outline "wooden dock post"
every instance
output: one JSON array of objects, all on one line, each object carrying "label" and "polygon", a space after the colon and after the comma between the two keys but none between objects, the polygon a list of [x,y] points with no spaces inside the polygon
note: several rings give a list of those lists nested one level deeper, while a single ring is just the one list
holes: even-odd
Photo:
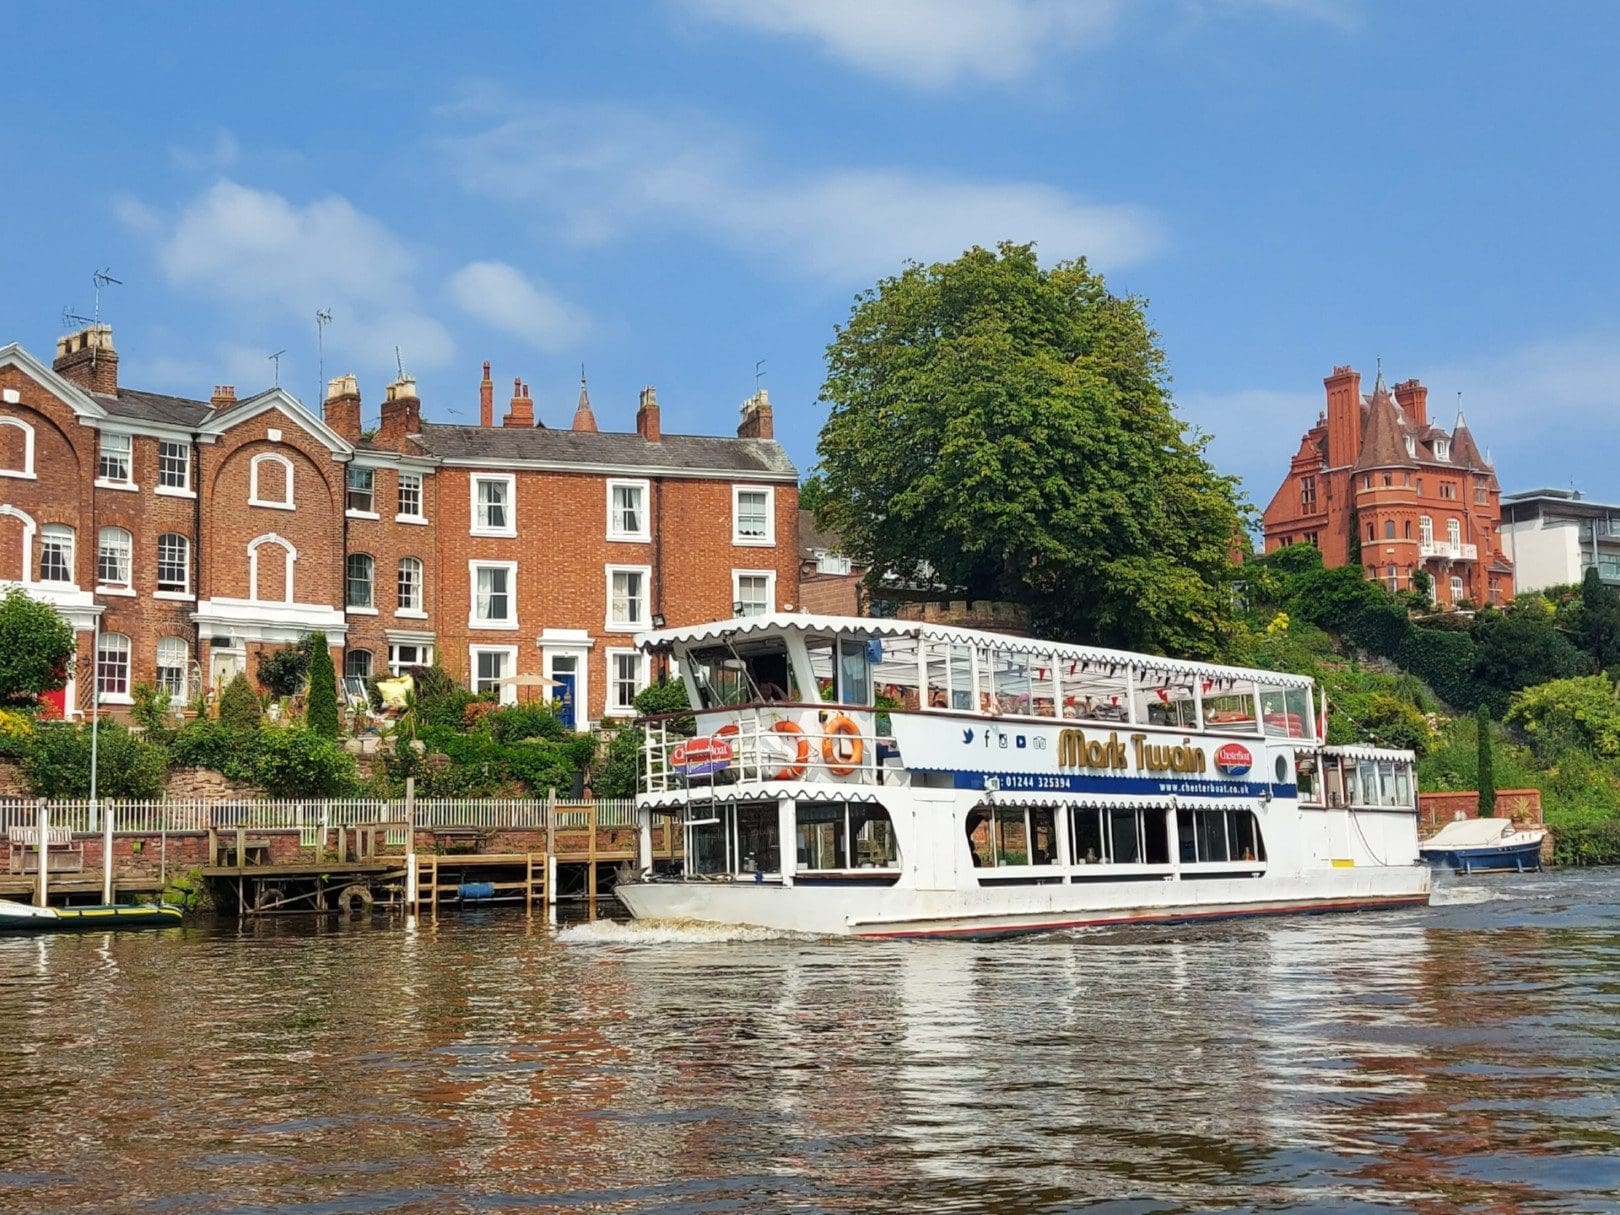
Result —
[{"label": "wooden dock post", "polygon": [[545,838],[546,854],[545,860],[546,866],[545,901],[548,907],[554,905],[555,858],[556,805],[556,791],[555,786],[548,788],[546,803],[546,834]]},{"label": "wooden dock post", "polygon": [[525,888],[525,909],[526,919],[532,919],[533,913],[535,892],[534,887],[534,860],[533,853],[529,851],[526,855]]},{"label": "wooden dock post", "polygon": [[405,786],[405,804],[407,896],[407,901],[412,917],[418,916],[420,912],[420,873],[415,844],[415,776],[407,776]]},{"label": "wooden dock post", "polygon": [[437,921],[437,909],[439,898],[439,856],[435,854],[432,861],[430,895],[430,908],[432,920]]},{"label": "wooden dock post", "polygon": [[48,879],[47,848],[46,841],[48,837],[49,813],[47,801],[42,798],[37,802],[36,832],[36,848],[38,860],[38,869],[36,881],[35,905],[42,908],[48,906]]},{"label": "wooden dock post", "polygon": [[597,804],[593,798],[588,804],[588,813],[587,817],[589,833],[588,851],[587,894],[588,903],[593,917],[598,894],[597,865],[597,855],[598,843],[597,839],[598,823]]}]

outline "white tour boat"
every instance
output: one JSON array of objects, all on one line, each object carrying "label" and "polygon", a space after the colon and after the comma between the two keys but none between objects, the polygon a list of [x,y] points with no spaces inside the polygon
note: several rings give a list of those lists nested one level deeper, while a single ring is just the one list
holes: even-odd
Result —
[{"label": "white tour boat", "polygon": [[[640,874],[615,892],[631,915],[871,937],[992,936],[1086,925],[1397,907],[1427,902],[1431,871],[1419,858],[1412,753],[1322,744],[1310,678],[909,621],[777,614],[642,634],[638,645],[685,684],[693,711],[648,719],[639,798]],[[655,856],[653,825],[661,816],[682,841],[681,856]]]}]

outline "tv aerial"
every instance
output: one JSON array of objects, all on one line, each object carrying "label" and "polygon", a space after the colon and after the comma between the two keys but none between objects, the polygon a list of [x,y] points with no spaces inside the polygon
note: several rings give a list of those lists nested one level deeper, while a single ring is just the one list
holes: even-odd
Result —
[{"label": "tv aerial", "polygon": [[331,308],[317,309],[315,316],[315,322],[317,326],[318,358],[318,380],[316,401],[324,400],[327,384],[324,372],[324,328],[332,322],[333,316]]},{"label": "tv aerial", "polygon": [[95,291],[94,317],[92,323],[99,324],[101,299],[101,294],[103,287],[111,285],[123,285],[123,281],[113,277],[110,273],[110,267],[103,267],[93,274],[92,279]]},{"label": "tv aerial", "polygon": [[267,356],[267,361],[272,361],[274,368],[274,386],[279,388],[279,360],[287,352],[284,348]]}]

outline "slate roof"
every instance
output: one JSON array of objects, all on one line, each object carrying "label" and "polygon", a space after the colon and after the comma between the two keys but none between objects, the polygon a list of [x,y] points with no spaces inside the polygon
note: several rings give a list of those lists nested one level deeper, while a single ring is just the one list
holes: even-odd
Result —
[{"label": "slate roof", "polygon": [[192,428],[198,427],[215,412],[209,402],[129,389],[120,387],[116,396],[95,393],[93,398],[113,416],[139,421],[154,422]]},{"label": "slate roof", "polygon": [[447,460],[478,459],[505,463],[534,462],[552,464],[609,465],[617,467],[739,473],[778,479],[797,478],[797,470],[782,447],[773,440],[665,434],[659,443],[649,442],[636,433],[579,431],[521,427],[488,427],[423,423],[419,442],[428,454]]},{"label": "slate roof", "polygon": [[821,552],[838,554],[841,550],[841,539],[835,532],[817,528],[813,511],[800,508],[797,523],[799,554],[802,559],[811,559]]},{"label": "slate roof", "polygon": [[1415,461],[1408,455],[1405,444],[1405,430],[1396,402],[1383,388],[1380,378],[1379,390],[1375,392],[1368,410],[1366,431],[1360,455],[1355,466],[1357,470],[1379,468],[1415,466]]},{"label": "slate roof", "polygon": [[1465,419],[1459,411],[1452,442],[1452,450],[1453,462],[1475,471],[1485,471],[1489,468],[1479,450],[1472,436]]}]

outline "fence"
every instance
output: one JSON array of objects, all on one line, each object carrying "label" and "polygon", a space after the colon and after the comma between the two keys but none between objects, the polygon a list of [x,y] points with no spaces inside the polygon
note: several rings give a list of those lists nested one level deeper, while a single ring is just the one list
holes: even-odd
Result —
[{"label": "fence", "polygon": [[[212,829],[297,830],[306,841],[332,827],[413,821],[418,828],[473,827],[488,830],[511,829],[546,829],[550,810],[556,830],[585,830],[594,806],[598,827],[626,827],[636,825],[634,801],[602,799],[592,803],[550,803],[543,799],[417,799],[411,814],[405,800],[218,800],[180,799],[155,801],[47,801],[48,823],[82,834],[101,830],[104,815],[110,815],[115,832],[137,834],[203,832]],[[36,826],[39,802],[26,800],[0,800],[0,835],[11,826]]]}]

